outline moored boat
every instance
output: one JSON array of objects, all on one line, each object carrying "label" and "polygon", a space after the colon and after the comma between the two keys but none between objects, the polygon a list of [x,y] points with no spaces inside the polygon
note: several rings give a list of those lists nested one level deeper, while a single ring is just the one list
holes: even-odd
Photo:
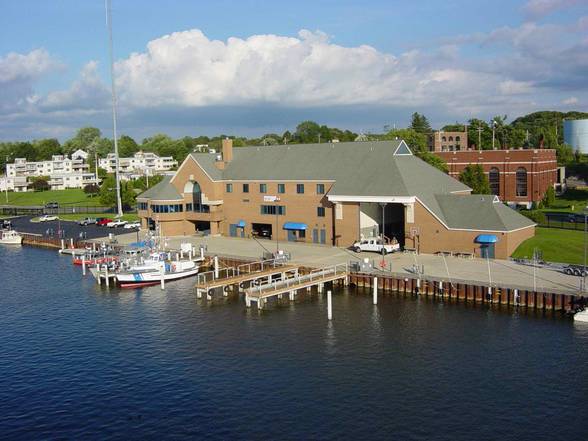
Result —
[{"label": "moored boat", "polygon": [[162,263],[158,269],[151,268],[143,269],[133,269],[126,271],[118,271],[115,276],[118,284],[123,288],[134,288],[160,284],[163,277],[164,282],[172,281],[189,277],[194,276],[198,273],[199,269],[198,265],[194,261],[186,260]]},{"label": "moored boat", "polygon": [[23,238],[17,231],[13,230],[0,230],[0,244],[7,245],[21,245]]}]

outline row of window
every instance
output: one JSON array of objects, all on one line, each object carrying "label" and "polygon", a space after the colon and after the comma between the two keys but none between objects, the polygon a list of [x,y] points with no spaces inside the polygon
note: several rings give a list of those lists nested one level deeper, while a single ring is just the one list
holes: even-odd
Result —
[{"label": "row of window", "polygon": [[153,213],[176,213],[183,212],[183,205],[181,204],[173,204],[169,205],[151,205],[151,209]]},{"label": "row of window", "polygon": [[[284,216],[286,213],[286,207],[281,205],[275,206],[277,205],[261,205],[261,215],[276,215],[276,210],[278,215]],[[326,213],[325,207],[317,207],[317,217],[325,217],[325,211]]]},{"label": "row of window", "polygon": [[[515,179],[515,186],[516,196],[524,197],[528,195],[527,171],[524,167],[520,167],[516,170]],[[489,171],[489,182],[492,194],[496,195],[500,195],[500,172],[498,168],[494,167]]]},{"label": "row of window", "polygon": [[[305,184],[296,184],[296,194],[305,194]],[[316,184],[316,194],[325,194],[325,184]],[[268,185],[262,182],[259,186],[259,193],[264,194],[268,192]],[[277,186],[277,194],[285,194],[285,184],[279,183]],[[250,193],[250,183],[242,183],[242,193]],[[233,183],[226,183],[226,193],[233,193]]]}]

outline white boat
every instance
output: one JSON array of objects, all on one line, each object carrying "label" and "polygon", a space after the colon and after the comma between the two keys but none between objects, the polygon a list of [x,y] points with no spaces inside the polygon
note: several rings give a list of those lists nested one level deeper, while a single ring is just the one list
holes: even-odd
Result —
[{"label": "white boat", "polygon": [[21,245],[23,239],[21,235],[17,232],[13,230],[1,230],[0,233],[0,244],[9,245]]},{"label": "white boat", "polygon": [[154,285],[161,283],[162,275],[162,265],[163,267],[163,278],[165,282],[184,278],[194,276],[198,273],[199,268],[195,261],[187,260],[181,260],[172,262],[161,262],[158,269],[149,268],[145,269],[135,269],[117,272],[115,276],[119,285],[124,288],[133,288],[145,286]]}]

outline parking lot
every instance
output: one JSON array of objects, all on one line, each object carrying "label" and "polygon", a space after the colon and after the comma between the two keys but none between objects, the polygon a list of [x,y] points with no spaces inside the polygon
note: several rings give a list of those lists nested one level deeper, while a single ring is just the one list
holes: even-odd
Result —
[{"label": "parking lot", "polygon": [[31,222],[32,216],[23,216],[15,218],[11,218],[12,228],[17,231],[25,233],[29,233],[40,234],[46,237],[59,237],[59,229],[63,232],[63,238],[72,238],[77,239],[81,238],[88,239],[93,239],[106,237],[111,233],[116,235],[132,233],[134,230],[124,229],[123,227],[115,228],[100,227],[95,225],[81,226],[73,221],[65,221]]}]

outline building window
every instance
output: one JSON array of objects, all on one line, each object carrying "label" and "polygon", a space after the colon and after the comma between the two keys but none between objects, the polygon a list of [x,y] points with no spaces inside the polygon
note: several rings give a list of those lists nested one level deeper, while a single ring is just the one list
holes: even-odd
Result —
[{"label": "building window", "polygon": [[304,184],[297,184],[296,189],[297,187],[297,194],[304,194]]},{"label": "building window", "polygon": [[267,193],[267,184],[260,184],[259,187],[259,192],[262,193]]},{"label": "building window", "polygon": [[277,210],[277,214],[284,216],[286,211],[285,206],[277,205],[279,206],[273,205],[261,205],[261,210],[260,210],[262,215],[276,215],[276,208]]},{"label": "building window", "polygon": [[525,168],[521,167],[517,169],[516,174],[516,196],[527,196],[527,172]]},{"label": "building window", "polygon": [[490,170],[489,175],[489,181],[491,192],[491,193],[495,195],[499,195],[500,193],[500,173],[498,169],[499,168],[494,167]]},{"label": "building window", "polygon": [[447,139],[444,135],[442,138],[443,143],[444,142],[448,141],[447,140]]},{"label": "building window", "polygon": [[193,207],[193,211],[196,212],[206,212],[210,208],[209,207],[202,204],[202,195],[201,188],[197,182],[194,182],[193,185],[192,191],[193,199],[192,197]]},{"label": "building window", "polygon": [[320,217],[324,217],[325,215],[325,207],[317,207],[317,216]]},{"label": "building window", "polygon": [[451,136],[450,135],[448,139],[451,143],[453,141],[453,137]]},{"label": "building window", "polygon": [[191,212],[193,207],[193,204],[191,203],[187,203],[186,206],[186,212]]},{"label": "building window", "polygon": [[317,186],[316,188],[317,194],[324,194],[325,192],[325,188],[324,184],[317,184]]},{"label": "building window", "polygon": [[306,237],[305,230],[298,230],[298,238],[300,239],[304,239]]},{"label": "building window", "polygon": [[245,193],[249,193],[249,184],[243,184],[242,188],[242,192]]},{"label": "building window", "polygon": [[228,193],[232,193],[233,189],[233,184],[231,183],[227,183],[226,186],[226,192]]},{"label": "building window", "polygon": [[278,193],[280,194],[284,194],[285,192],[285,184],[278,184]]},{"label": "building window", "polygon": [[456,142],[460,142],[460,136],[456,136],[455,139]]}]

